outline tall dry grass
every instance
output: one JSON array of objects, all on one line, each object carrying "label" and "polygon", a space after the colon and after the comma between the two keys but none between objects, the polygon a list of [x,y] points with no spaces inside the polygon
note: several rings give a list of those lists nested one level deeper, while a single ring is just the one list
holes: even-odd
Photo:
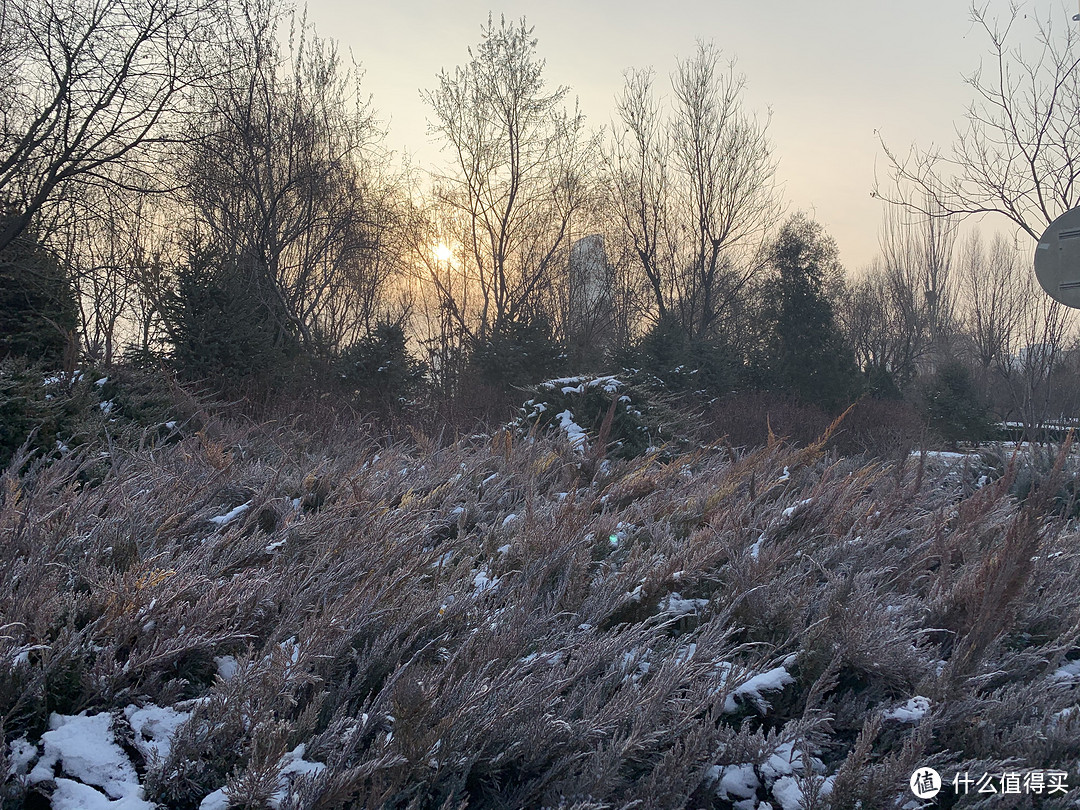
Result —
[{"label": "tall dry grass", "polygon": [[[749,808],[770,800],[767,764],[780,751],[797,752],[793,775],[807,808],[898,807],[916,763],[948,772],[1057,768],[1078,772],[1080,693],[1061,669],[1080,657],[1080,558],[1073,524],[1053,517],[1044,498],[1012,498],[1009,475],[975,490],[913,459],[901,465],[829,456],[820,444],[801,449],[776,442],[743,455],[718,444],[670,460],[582,460],[564,443],[500,433],[444,444],[418,433],[410,443],[379,447],[350,425],[328,425],[318,435],[294,427],[213,422],[174,445],[90,450],[49,464],[18,456],[0,480],[0,703],[6,758],[15,740],[38,741],[52,713],[116,711],[115,729],[138,766],[148,800],[189,809],[223,785],[235,807],[264,807],[278,786],[282,756],[299,745],[326,770],[293,783],[284,807],[425,808],[731,808],[736,799],[716,788],[723,766],[751,765],[761,782]],[[130,704],[168,706],[190,713],[164,762],[139,757],[121,711]],[[50,782],[28,786],[16,773],[2,785],[5,808],[47,797]],[[915,696],[927,697],[931,710],[917,723],[904,722],[889,713]],[[226,656],[237,659],[235,676],[218,675]],[[773,688],[753,688],[771,671]]]}]

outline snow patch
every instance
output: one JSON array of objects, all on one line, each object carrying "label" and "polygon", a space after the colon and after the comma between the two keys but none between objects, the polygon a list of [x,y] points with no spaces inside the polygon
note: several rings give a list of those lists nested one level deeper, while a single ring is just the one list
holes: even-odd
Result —
[{"label": "snow patch", "polygon": [[931,704],[928,698],[921,696],[915,696],[902,705],[888,711],[883,715],[883,719],[890,720],[895,720],[902,723],[918,723],[922,718],[930,709]]},{"label": "snow patch", "polygon": [[10,744],[9,753],[9,765],[7,776],[22,776],[28,772],[30,764],[37,756],[37,747],[29,742],[25,735]]},{"label": "snow patch", "polygon": [[568,408],[556,415],[561,427],[574,449],[580,452],[584,452],[586,448],[587,438],[586,432],[578,425],[573,421],[573,415]]},{"label": "snow patch", "polygon": [[1080,660],[1067,662],[1056,671],[1050,675],[1050,680],[1062,685],[1071,686],[1080,683]]},{"label": "snow patch", "polygon": [[223,526],[233,521],[245,513],[250,507],[252,503],[248,502],[236,507],[223,515],[210,518],[210,522],[219,526]]},{"label": "snow patch", "polygon": [[238,660],[234,656],[228,655],[223,656],[215,656],[214,659],[217,669],[217,674],[225,681],[231,680],[236,674],[239,668]]},{"label": "snow patch", "polygon": [[141,708],[133,704],[125,708],[124,713],[132,729],[135,733],[134,744],[148,762],[153,761],[163,762],[170,754],[172,740],[180,726],[190,718],[190,712],[179,712],[172,708],[157,706],[151,703]]},{"label": "snow patch", "polygon": [[283,802],[287,796],[290,788],[295,781],[306,778],[316,776],[326,768],[325,764],[317,762],[310,762],[303,759],[306,749],[305,744],[299,744],[294,750],[284,755],[279,763],[281,770],[279,776],[279,786],[277,791],[269,797],[268,804],[274,810],[280,810]]},{"label": "snow patch", "polygon": [[708,606],[709,599],[699,598],[683,599],[678,592],[673,592],[660,600],[659,607],[662,612],[677,616],[680,616],[692,613],[696,613]]},{"label": "snow patch", "polygon": [[[153,804],[142,800],[142,790],[134,767],[122,749],[115,742],[112,732],[112,717],[107,711],[94,715],[63,716],[53,712],[49,720],[49,730],[41,736],[42,756],[29,775],[29,783],[34,784],[54,778],[54,769],[59,765],[63,773],[77,781],[56,778],[57,789],[52,798],[53,807],[62,810],[70,808],[121,807],[125,810],[152,810]],[[123,799],[123,803],[111,802],[92,787],[99,787],[110,799]]]},{"label": "snow patch", "polygon": [[[764,713],[770,709],[770,703],[762,696],[764,692],[782,691],[786,686],[796,682],[784,666],[780,666],[752,677],[734,689],[725,697],[724,713],[735,713],[739,708],[741,703],[747,700],[752,701],[759,712]],[[732,665],[724,663],[719,666],[725,670],[725,682],[727,673],[731,671]]]},{"label": "snow patch", "polygon": [[791,518],[798,511],[804,507],[812,504],[814,498],[808,498],[800,501],[796,504],[783,510],[781,515],[785,518]]},{"label": "snow patch", "polygon": [[722,766],[713,766],[709,770],[707,777],[718,782],[715,791],[720,798],[729,801],[751,799],[755,797],[757,790],[761,785],[752,763]]},{"label": "snow patch", "polygon": [[230,801],[223,787],[207,795],[200,803],[199,810],[228,810]]},{"label": "snow patch", "polygon": [[478,596],[486,592],[494,589],[500,581],[498,577],[493,577],[487,569],[482,569],[476,573],[473,580],[474,588],[474,596]]}]

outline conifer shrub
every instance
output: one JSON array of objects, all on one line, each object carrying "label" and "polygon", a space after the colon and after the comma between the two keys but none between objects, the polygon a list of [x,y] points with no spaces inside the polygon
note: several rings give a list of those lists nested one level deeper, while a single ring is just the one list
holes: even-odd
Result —
[{"label": "conifer shrub", "polygon": [[949,361],[937,369],[922,385],[922,400],[924,412],[930,427],[946,442],[955,448],[960,440],[977,443],[992,437],[993,425],[989,406],[976,387],[969,369],[961,361]]},{"label": "conifer shrub", "polygon": [[595,448],[598,443],[610,450],[610,454],[619,458],[631,458],[661,449],[686,445],[692,432],[691,419],[680,413],[656,391],[662,384],[640,372],[627,372],[624,377],[583,375],[546,381],[533,389],[531,398],[522,405],[514,422],[519,429],[528,430],[536,427],[558,433],[565,437],[574,449],[583,453]]},{"label": "conifer shrub", "polygon": [[[14,355],[55,366],[61,365],[65,359],[65,352],[72,348],[77,324],[77,304],[74,290],[66,271],[37,239],[31,230],[15,239],[0,252],[0,357]],[[0,214],[0,226],[4,225],[4,217]]]},{"label": "conifer shrub", "polygon": [[743,365],[741,356],[721,336],[692,337],[672,315],[661,319],[650,328],[626,357],[620,358],[624,366],[638,368],[652,376],[651,386],[660,387],[673,394],[696,394],[708,397],[720,396],[739,388],[742,382]]},{"label": "conifer shrub", "polygon": [[[1008,476],[971,488],[950,472],[955,453],[896,464],[830,457],[821,441],[800,449],[777,440],[745,453],[720,445],[671,456],[611,461],[604,475],[587,481],[567,459],[566,445],[543,436],[475,435],[451,444],[375,444],[362,428],[344,421],[316,436],[289,425],[222,422],[218,435],[190,435],[173,445],[116,452],[95,487],[80,485],[80,458],[0,474],[0,656],[11,664],[0,668],[0,790],[7,807],[59,806],[75,789],[103,804],[79,763],[50,759],[52,717],[105,717],[108,727],[84,748],[128,763],[130,794],[167,807],[418,808],[467,807],[851,808],[899,807],[912,802],[907,782],[916,765],[991,773],[1068,768],[1075,762],[1079,671],[1076,526],[1046,510],[1059,455],[1021,503],[1010,494]],[[981,796],[970,794],[949,806],[975,806]]]},{"label": "conifer shrub", "polygon": [[82,409],[76,403],[76,396],[89,394],[83,386],[76,395],[59,391],[60,376],[49,379],[40,367],[30,365],[22,358],[8,357],[0,360],[0,468],[6,466],[20,447],[27,443],[31,451],[52,453],[58,449],[60,436],[75,413]]},{"label": "conifer shrub", "polygon": [[343,352],[335,364],[340,382],[353,402],[363,408],[388,409],[399,409],[418,394],[423,383],[425,370],[423,363],[415,358],[408,349],[405,333],[400,324],[383,321],[378,324],[373,331]]},{"label": "conifer shrub", "polygon": [[549,320],[543,314],[512,319],[501,325],[475,348],[472,359],[475,366],[487,382],[506,389],[522,387],[538,383],[555,373],[566,358],[565,349],[554,336],[554,330]]},{"label": "conifer shrub", "polygon": [[178,272],[176,291],[168,309],[173,359],[179,374],[190,379],[214,379],[224,388],[236,390],[250,384],[265,387],[295,378],[305,362],[296,329],[273,288],[274,283],[256,259],[231,257],[210,249],[193,252]]},{"label": "conifer shrub", "polygon": [[0,468],[6,466],[24,443],[30,455],[55,460],[91,444],[119,440],[125,445],[176,441],[187,429],[193,429],[191,422],[204,408],[200,397],[174,383],[164,373],[117,367],[106,373],[88,367],[69,374],[48,371],[17,358],[0,359]]}]

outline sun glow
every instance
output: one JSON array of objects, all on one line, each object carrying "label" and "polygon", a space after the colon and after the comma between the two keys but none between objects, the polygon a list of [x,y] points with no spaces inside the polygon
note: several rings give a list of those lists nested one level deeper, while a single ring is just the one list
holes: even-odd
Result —
[{"label": "sun glow", "polygon": [[447,261],[452,257],[453,253],[450,247],[443,243],[438,243],[433,249],[433,254],[438,261]]}]

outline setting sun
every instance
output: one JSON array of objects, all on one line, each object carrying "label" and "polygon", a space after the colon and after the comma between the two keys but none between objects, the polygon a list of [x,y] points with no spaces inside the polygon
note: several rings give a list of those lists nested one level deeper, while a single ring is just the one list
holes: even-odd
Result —
[{"label": "setting sun", "polygon": [[452,257],[453,253],[451,249],[443,243],[440,243],[433,248],[434,255],[438,261],[447,261]]}]

